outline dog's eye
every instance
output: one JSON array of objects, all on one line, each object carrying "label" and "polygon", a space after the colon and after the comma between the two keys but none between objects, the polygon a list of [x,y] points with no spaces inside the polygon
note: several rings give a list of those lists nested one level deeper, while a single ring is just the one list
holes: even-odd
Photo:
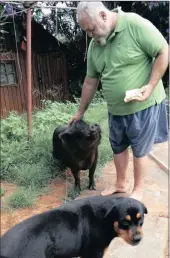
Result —
[{"label": "dog's eye", "polygon": [[125,221],[123,223],[124,226],[128,226],[129,224],[129,222]]},{"label": "dog's eye", "polygon": [[129,222],[125,220],[121,222],[121,224],[122,226],[127,228],[128,226],[129,228]]}]

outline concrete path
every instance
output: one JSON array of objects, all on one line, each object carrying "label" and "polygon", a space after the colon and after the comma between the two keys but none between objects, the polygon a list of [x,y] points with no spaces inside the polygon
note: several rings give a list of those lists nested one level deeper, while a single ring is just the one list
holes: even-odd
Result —
[{"label": "concrete path", "polygon": [[[138,246],[134,247],[130,246],[123,241],[119,238],[114,239],[111,243],[104,257],[105,258],[147,258],[145,257],[154,258],[165,258],[169,257],[168,254],[168,191],[168,173],[164,170],[153,160],[149,158],[148,169],[148,174],[145,180],[145,188],[143,201],[148,209],[148,213],[145,218],[144,228],[143,226],[144,237],[142,241]],[[101,177],[97,181],[97,191],[93,192],[87,190],[82,192],[81,196],[79,198],[91,196],[100,194],[105,188],[114,183],[116,178],[114,162],[110,162],[105,167]],[[160,160],[168,167],[168,143],[162,143],[164,144],[155,145],[153,151],[154,155]],[[131,191],[133,186],[133,166],[132,157],[131,155],[128,171],[129,169],[129,178],[130,180],[129,191]]]}]

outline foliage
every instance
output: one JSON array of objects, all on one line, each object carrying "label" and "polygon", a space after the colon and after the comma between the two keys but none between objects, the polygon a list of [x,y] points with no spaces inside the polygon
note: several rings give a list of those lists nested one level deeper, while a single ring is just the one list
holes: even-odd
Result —
[{"label": "foliage", "polygon": [[5,38],[4,35],[5,33],[9,33],[5,30],[5,26],[7,22],[5,22],[5,21],[2,17],[5,12],[2,4],[0,4],[0,51],[2,51],[3,42]]},{"label": "foliage", "polygon": [[[59,40],[66,46],[67,50],[68,74],[70,88],[70,92],[76,96],[80,96],[81,92],[81,86],[83,79],[85,75],[86,65],[84,58],[85,58],[86,47],[85,34],[80,28],[77,22],[76,17],[76,10],[60,9],[52,9],[48,14],[44,14],[41,8],[41,15],[35,15],[34,18],[56,37]],[[74,1],[72,2],[63,2],[68,7],[77,7],[78,2]],[[45,2],[47,6],[57,6],[58,2],[54,1]]]},{"label": "foliage", "polygon": [[[55,128],[60,124],[66,123],[69,119],[72,113],[76,111],[76,105],[68,104],[57,103],[52,103],[49,101],[44,103],[44,108],[40,111],[33,113],[33,135],[32,140],[28,141],[27,136],[27,130],[26,115],[18,115],[12,111],[7,119],[3,119],[1,122],[1,177],[10,181],[14,181],[13,180],[22,185],[25,183],[22,179],[23,176],[25,181],[26,179],[28,184],[34,184],[39,182],[40,185],[43,185],[46,180],[44,174],[48,173],[48,176],[55,176],[55,172],[52,169],[54,165],[51,159],[52,159],[51,152],[52,134]],[[33,177],[31,181],[31,170],[34,170],[35,174],[35,180]],[[41,173],[41,180],[39,177]]]},{"label": "foliage", "polygon": [[169,29],[168,31],[169,25],[169,2],[167,1],[130,1],[126,2],[120,1],[109,2],[105,1],[106,2],[102,2],[110,9],[112,9],[117,6],[121,6],[123,11],[128,12],[134,12],[151,21],[161,32],[164,36],[166,39],[168,43],[169,39]]},{"label": "foliage", "polygon": [[32,206],[35,202],[36,201],[36,197],[35,192],[32,191],[32,189],[28,189],[21,187],[17,189],[17,190],[10,194],[8,198],[7,199],[7,203],[10,208],[14,208],[15,209],[19,208],[23,208]]},{"label": "foliage", "polygon": [[2,197],[4,195],[5,191],[1,186],[0,191],[0,196]]},{"label": "foliage", "polygon": [[[27,131],[26,114],[21,115],[11,112],[7,119],[3,119],[1,122],[1,179],[14,183],[20,187],[19,193],[14,194],[14,200],[14,206],[22,206],[25,201],[20,197],[22,192],[27,191],[32,192],[32,195],[36,196],[46,188],[50,180],[58,176],[63,177],[63,168],[59,167],[56,161],[52,157],[52,135],[54,130],[58,125],[65,124],[77,110],[79,103],[79,98],[75,104],[68,102],[66,104],[48,101],[43,102],[43,109],[33,113],[32,117],[33,121],[33,134],[32,139],[28,142]],[[85,120],[91,122],[99,122],[102,129],[102,139],[101,144],[99,147],[99,157],[96,175],[100,173],[106,162],[111,159],[112,155],[108,138],[107,111],[106,104],[100,97],[100,93],[97,93],[85,117]],[[10,205],[13,201],[9,201]]]}]

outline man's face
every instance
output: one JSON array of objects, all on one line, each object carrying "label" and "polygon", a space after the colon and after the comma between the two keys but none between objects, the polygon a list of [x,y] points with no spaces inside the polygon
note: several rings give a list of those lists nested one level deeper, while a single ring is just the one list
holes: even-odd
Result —
[{"label": "man's face", "polygon": [[108,26],[106,16],[99,15],[98,17],[90,18],[85,12],[83,13],[82,13],[80,18],[79,19],[79,23],[82,29],[87,32],[89,37],[93,37],[97,43],[101,45],[102,46],[106,45],[106,40],[109,35],[111,31]]}]

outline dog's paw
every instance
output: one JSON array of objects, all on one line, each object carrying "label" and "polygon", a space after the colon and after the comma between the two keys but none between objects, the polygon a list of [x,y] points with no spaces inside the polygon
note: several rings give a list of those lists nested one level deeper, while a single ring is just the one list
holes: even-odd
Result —
[{"label": "dog's paw", "polygon": [[89,190],[96,190],[96,186],[93,182],[93,184],[89,184],[89,188],[88,186]]}]

